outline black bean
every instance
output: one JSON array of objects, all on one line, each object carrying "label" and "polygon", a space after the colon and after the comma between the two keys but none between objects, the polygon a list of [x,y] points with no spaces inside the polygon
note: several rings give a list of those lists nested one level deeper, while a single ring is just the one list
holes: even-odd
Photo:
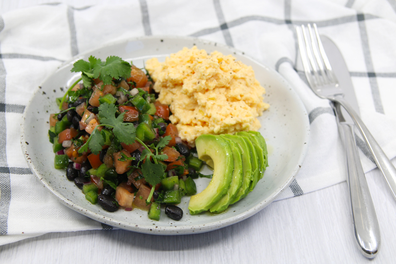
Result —
[{"label": "black bean", "polygon": [[186,156],[184,157],[188,157],[190,155],[190,151],[189,147],[185,144],[181,142],[182,143],[176,143],[176,148],[180,154]]},{"label": "black bean", "polygon": [[64,113],[59,113],[57,116],[57,118],[59,121],[63,119],[62,118],[66,115],[66,112],[62,112]]},{"label": "black bean", "polygon": [[80,171],[80,176],[83,177],[89,177],[89,175],[87,175],[87,173],[92,167],[89,162],[86,162],[82,164]]},{"label": "black bean", "polygon": [[106,195],[101,194],[99,195],[98,196],[98,204],[105,210],[109,212],[114,212],[118,210],[119,206],[115,199],[113,197]]},{"label": "black bean", "polygon": [[104,187],[101,193],[102,194],[108,196],[112,196],[115,192],[115,190],[109,185],[108,185]]},{"label": "black bean", "polygon": [[100,153],[100,156],[99,157],[101,162],[103,163],[104,161],[103,160],[107,152],[107,149],[103,149]]},{"label": "black bean", "polygon": [[157,200],[159,197],[159,192],[158,191],[154,191],[153,196],[154,200]]},{"label": "black bean", "polygon": [[80,125],[79,126],[80,118],[79,119],[78,115],[75,115],[72,120],[71,123],[72,121],[73,126],[77,129],[79,129]]},{"label": "black bean", "polygon": [[137,166],[139,161],[140,161],[141,157],[141,151],[139,150],[135,150],[135,151],[131,153],[131,156],[136,159],[132,160],[132,161],[131,165],[133,166]]},{"label": "black bean", "polygon": [[77,176],[78,178],[78,172],[77,170],[73,168],[73,162],[70,162],[66,170],[66,177],[69,179],[67,180],[73,181]]},{"label": "black bean", "polygon": [[87,99],[85,98],[79,98],[81,99],[77,99],[72,105],[72,107],[76,107],[85,102],[86,102]]},{"label": "black bean", "polygon": [[74,116],[77,114],[75,110],[71,109],[68,111],[67,112],[67,118],[69,122],[72,122]]},{"label": "black bean", "polygon": [[165,214],[170,218],[174,220],[178,221],[182,218],[183,214],[183,210],[181,208],[174,205],[167,205],[165,208]]},{"label": "black bean", "polygon": [[90,183],[90,179],[86,177],[80,176],[79,176],[75,178],[74,181],[75,185],[80,189],[82,189],[84,184]]}]

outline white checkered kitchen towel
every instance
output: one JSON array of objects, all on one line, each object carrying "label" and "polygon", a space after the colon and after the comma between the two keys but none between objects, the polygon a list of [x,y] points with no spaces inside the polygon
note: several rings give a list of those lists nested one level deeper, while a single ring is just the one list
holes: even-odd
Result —
[{"label": "white checkered kitchen towel", "polygon": [[[194,36],[233,46],[259,61],[275,69],[284,76],[300,96],[307,109],[311,126],[311,136],[308,152],[304,163],[295,180],[280,196],[277,200],[300,195],[345,181],[345,170],[342,150],[333,113],[327,101],[316,98],[307,87],[299,58],[294,26],[310,22],[317,23],[320,33],[331,38],[342,51],[350,71],[363,119],[389,157],[394,158],[396,154],[396,37],[396,3],[391,0],[353,1],[300,0],[270,1],[224,1],[216,0],[190,1],[175,4],[169,1],[151,1],[141,0],[122,5],[105,5],[76,8],[61,4],[43,5],[9,12],[0,17],[0,184],[1,191],[0,212],[0,245],[49,232],[61,232],[110,228],[78,214],[62,205],[49,191],[45,190],[29,169],[22,154],[19,139],[23,111],[38,85],[65,61],[80,53],[117,40],[145,35],[169,35]],[[375,167],[364,145],[360,142],[363,164],[366,172]]]}]

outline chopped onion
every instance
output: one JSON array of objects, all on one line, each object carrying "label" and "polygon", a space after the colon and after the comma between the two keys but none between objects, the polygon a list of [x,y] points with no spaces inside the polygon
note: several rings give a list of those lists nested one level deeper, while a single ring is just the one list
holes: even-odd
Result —
[{"label": "chopped onion", "polygon": [[60,150],[57,152],[55,153],[58,155],[64,155],[64,150],[62,150],[64,149]]},{"label": "chopped onion", "polygon": [[134,96],[138,94],[139,92],[140,91],[136,88],[133,88],[130,92],[131,95]]},{"label": "chopped onion", "polygon": [[173,188],[174,190],[178,190],[179,189],[179,185],[177,184],[175,184]]},{"label": "chopped onion", "polygon": [[182,139],[181,138],[177,136],[178,137],[175,137],[176,144],[177,143],[182,143]]},{"label": "chopped onion", "polygon": [[78,163],[73,162],[75,163],[73,163],[73,168],[77,170],[81,170],[82,165]]},{"label": "chopped onion", "polygon": [[121,91],[117,91],[116,94],[117,97],[119,97],[117,101],[119,104],[122,104],[127,101],[127,98],[125,94]]},{"label": "chopped onion", "polygon": [[132,211],[133,208],[128,208],[130,207],[126,208],[125,207],[125,211]]},{"label": "chopped onion", "polygon": [[65,148],[67,148],[71,146],[72,145],[72,141],[70,140],[66,140],[62,142],[62,146]]},{"label": "chopped onion", "polygon": [[173,169],[172,169],[168,171],[168,175],[169,177],[176,176],[177,175],[175,170]]}]

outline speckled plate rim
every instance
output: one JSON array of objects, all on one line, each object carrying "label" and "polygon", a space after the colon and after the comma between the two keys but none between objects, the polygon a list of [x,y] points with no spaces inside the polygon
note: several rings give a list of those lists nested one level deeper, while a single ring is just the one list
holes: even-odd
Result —
[{"label": "speckled plate rim", "polygon": [[[64,63],[49,77],[42,83],[45,84],[49,78],[77,60],[98,51],[125,43],[154,40],[160,42],[171,40],[174,41],[186,41],[201,48],[208,47],[225,50],[237,57],[245,58],[249,61],[254,62],[271,76],[284,85],[283,87],[295,104],[301,118],[301,133],[303,141],[295,163],[290,170],[287,178],[273,190],[271,194],[247,210],[243,210],[239,213],[223,219],[217,220],[213,217],[214,221],[202,224],[178,225],[174,222],[167,226],[159,226],[155,224],[158,223],[147,219],[147,223],[140,224],[132,223],[128,220],[116,219],[107,213],[99,211],[87,209],[87,204],[76,204],[67,197],[63,195],[53,187],[50,181],[43,177],[43,173],[32,160],[33,151],[26,142],[28,138],[26,134],[28,128],[25,121],[28,115],[31,104],[35,97],[38,96],[41,89],[38,88],[25,109],[21,126],[21,146],[26,160],[33,173],[49,191],[55,195],[62,203],[71,209],[88,217],[97,221],[119,228],[133,231],[141,233],[164,235],[190,234],[207,232],[231,225],[237,223],[254,215],[270,204],[282,191],[290,185],[300,168],[305,156],[307,150],[310,132],[310,127],[306,110],[299,97],[288,83],[277,72],[266,66],[247,56],[242,52],[228,46],[211,41],[197,38],[174,36],[152,36],[150,37],[140,37],[117,41],[78,55],[72,59]],[[70,73],[70,79],[73,74]]]}]

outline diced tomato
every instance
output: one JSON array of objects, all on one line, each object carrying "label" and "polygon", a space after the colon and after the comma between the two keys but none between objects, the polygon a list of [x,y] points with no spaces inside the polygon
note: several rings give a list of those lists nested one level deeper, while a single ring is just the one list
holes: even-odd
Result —
[{"label": "diced tomato", "polygon": [[124,143],[121,143],[122,147],[130,153],[131,153],[138,149],[142,146],[139,142],[135,141],[134,143],[128,145]]},{"label": "diced tomato", "polygon": [[174,162],[178,160],[180,156],[180,153],[175,149],[171,147],[165,146],[161,152],[169,157],[163,161],[171,162]]},{"label": "diced tomato", "polygon": [[[92,119],[88,124],[85,129],[86,132],[90,134],[92,134],[93,130],[99,125],[99,121],[98,123],[97,119]],[[102,128],[103,127],[98,127],[98,130],[101,130]]]},{"label": "diced tomato", "polygon": [[102,163],[100,159],[100,154],[95,154],[91,153],[87,158],[90,163],[92,167],[92,168],[97,169]]},{"label": "diced tomato", "polygon": [[[146,201],[150,193],[151,189],[148,187],[144,185],[141,185],[139,189],[133,202],[133,207],[148,211],[151,203],[149,204],[146,203]],[[150,200],[153,201],[153,200],[154,199]]]},{"label": "diced tomato", "polygon": [[82,103],[76,107],[76,111],[79,116],[82,116],[87,107],[86,106],[86,102],[85,102],[83,103]]},{"label": "diced tomato", "polygon": [[134,65],[132,65],[131,72],[131,77],[126,80],[129,82],[134,82],[136,83],[136,87],[144,87],[146,84],[148,80],[147,76],[146,75],[142,70],[138,68]]},{"label": "diced tomato", "polygon": [[154,114],[160,117],[161,117],[166,120],[169,120],[169,115],[170,113],[169,106],[161,103],[157,100],[156,102],[155,100],[156,113]]},{"label": "diced tomato", "polygon": [[69,157],[69,159],[76,163],[77,163],[81,164],[87,160],[87,154],[85,153],[82,154],[78,153],[78,148],[75,147],[73,143],[72,146],[68,148],[65,150],[65,154]]},{"label": "diced tomato", "polygon": [[166,170],[168,171],[174,169],[179,166],[184,166],[184,162],[180,159],[179,160],[172,162],[167,165],[167,169]]},{"label": "diced tomato", "polygon": [[117,88],[115,86],[108,84],[106,85],[104,85],[103,90],[102,90],[105,95],[108,94],[112,94],[112,95],[116,94]]},{"label": "diced tomato", "polygon": [[49,119],[50,127],[54,127],[57,121],[58,121],[57,116],[56,114],[51,114]]},{"label": "diced tomato", "polygon": [[119,110],[121,113],[125,113],[124,116],[123,120],[126,122],[131,122],[138,121],[139,119],[139,112],[135,107],[131,106],[125,106],[121,105],[120,107],[119,105]]},{"label": "diced tomato", "polygon": [[126,208],[132,208],[132,204],[134,200],[134,194],[130,192],[126,189],[124,187],[118,186],[116,189],[116,191],[115,198],[120,206]]},{"label": "diced tomato", "polygon": [[69,108],[68,105],[68,103],[67,102],[63,102],[62,106],[62,110],[65,110]]},{"label": "diced tomato", "polygon": [[81,83],[79,83],[75,85],[72,89],[73,92],[74,90],[74,92],[79,90],[83,88],[83,84]]},{"label": "diced tomato", "polygon": [[176,145],[176,138],[178,135],[178,131],[175,125],[171,124],[169,124],[166,128],[166,130],[164,134],[164,136],[168,136],[168,135],[172,137],[172,138],[167,145],[171,147]]},{"label": "diced tomato", "polygon": [[68,128],[70,129],[66,129],[59,133],[58,138],[59,143],[61,143],[66,140],[70,140],[77,136],[78,135],[78,131],[77,130],[73,128]]},{"label": "diced tomato", "polygon": [[121,87],[127,90],[130,90],[130,88],[128,84],[125,80],[123,80],[119,83],[118,87]]},{"label": "diced tomato", "polygon": [[131,193],[134,193],[134,189],[131,185],[126,182],[123,182],[118,185],[119,186],[124,188]]},{"label": "diced tomato", "polygon": [[99,107],[100,105],[99,98],[103,96],[104,96],[104,92],[102,91],[98,88],[94,88],[94,90],[89,100],[89,104],[95,107]]},{"label": "diced tomato", "polygon": [[114,153],[113,155],[114,157],[114,163],[115,169],[118,174],[122,174],[128,171],[132,161],[130,160],[124,160],[126,161],[119,160],[123,158],[123,154],[127,157],[131,157],[130,153],[127,151],[123,149],[122,151]]}]

